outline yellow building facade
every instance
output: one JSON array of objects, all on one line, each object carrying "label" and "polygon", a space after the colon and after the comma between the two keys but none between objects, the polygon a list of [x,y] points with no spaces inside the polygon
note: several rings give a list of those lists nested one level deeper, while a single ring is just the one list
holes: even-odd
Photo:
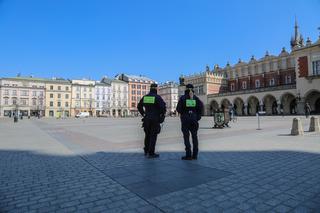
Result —
[{"label": "yellow building facade", "polygon": [[51,79],[53,80],[48,80],[45,82],[46,88],[46,103],[45,116],[48,117],[52,117],[61,118],[70,117],[71,113],[71,98],[72,90],[71,83],[69,80],[57,79]]}]

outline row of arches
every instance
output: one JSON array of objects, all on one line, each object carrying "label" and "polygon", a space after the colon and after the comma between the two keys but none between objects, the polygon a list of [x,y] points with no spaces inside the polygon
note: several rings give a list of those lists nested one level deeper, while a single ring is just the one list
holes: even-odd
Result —
[{"label": "row of arches", "polygon": [[112,109],[108,110],[103,110],[101,111],[97,110],[96,112],[96,116],[100,116],[115,117],[127,117],[129,115],[128,110],[124,109]]},{"label": "row of arches", "polygon": [[[228,98],[224,98],[219,102],[213,99],[210,103],[210,112],[211,114],[216,110],[220,108],[224,109],[228,109],[233,108],[236,115],[255,115],[259,111],[264,111],[268,115],[287,114],[297,114],[297,105],[298,99],[291,93],[287,92],[277,99],[273,94],[267,94],[260,99],[255,95],[250,95],[245,101],[242,97],[237,97],[232,100]],[[310,91],[306,96],[301,98],[305,103],[309,103],[311,107],[311,113],[316,114],[320,113],[320,91]]]}]

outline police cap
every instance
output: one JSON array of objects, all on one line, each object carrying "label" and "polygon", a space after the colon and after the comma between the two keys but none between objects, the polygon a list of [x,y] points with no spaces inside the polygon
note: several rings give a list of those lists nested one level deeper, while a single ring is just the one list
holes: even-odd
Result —
[{"label": "police cap", "polygon": [[150,86],[150,89],[157,89],[158,85],[156,83],[152,83]]},{"label": "police cap", "polygon": [[194,88],[192,84],[187,84],[186,87],[188,89],[193,89]]}]

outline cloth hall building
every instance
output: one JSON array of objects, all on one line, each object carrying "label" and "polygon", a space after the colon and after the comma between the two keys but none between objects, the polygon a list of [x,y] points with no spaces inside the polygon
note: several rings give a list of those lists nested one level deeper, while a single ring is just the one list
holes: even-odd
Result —
[{"label": "cloth hall building", "polygon": [[215,110],[219,108],[233,108],[237,115],[255,115],[258,111],[262,111],[269,115],[274,115],[282,113],[287,114],[304,114],[304,107],[307,102],[311,105],[311,113],[317,114],[320,113],[320,35],[317,41],[313,42],[308,38],[305,43],[299,31],[297,23],[295,26],[295,33],[291,40],[291,52],[287,52],[284,47],[277,56],[266,53],[264,57],[260,59],[256,59],[253,55],[247,63],[241,60],[233,66],[228,63],[224,68],[220,68],[217,64],[212,71],[207,65],[206,72],[190,76],[182,76],[180,79],[180,84],[179,88],[180,92],[184,90],[184,85],[191,83],[195,85],[195,92],[205,104],[205,115],[212,115]]}]

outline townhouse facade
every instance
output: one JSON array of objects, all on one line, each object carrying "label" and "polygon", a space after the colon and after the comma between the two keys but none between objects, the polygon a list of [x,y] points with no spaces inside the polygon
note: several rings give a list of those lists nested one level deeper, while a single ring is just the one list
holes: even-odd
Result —
[{"label": "townhouse facade", "polygon": [[110,114],[111,109],[112,89],[111,83],[105,83],[98,81],[95,84],[95,90],[96,116],[100,117],[101,116],[107,116],[107,117],[111,116],[111,112]]},{"label": "townhouse facade", "polygon": [[129,97],[128,84],[127,82],[116,79],[102,78],[101,82],[107,83],[111,85],[111,89],[112,93],[110,97],[110,103],[109,101],[110,106],[110,110],[109,112],[110,116],[115,117],[125,117],[130,115],[129,104]]},{"label": "townhouse facade", "polygon": [[16,115],[31,116],[45,116],[45,84],[44,79],[40,79],[31,77],[13,77],[11,78],[4,78],[0,79],[0,117],[7,116],[11,117]]},{"label": "townhouse facade", "polygon": [[167,112],[168,115],[172,115],[176,113],[176,108],[178,101],[178,84],[174,82],[167,82],[158,86],[158,95],[160,95],[163,99],[166,104]]},{"label": "townhouse facade", "polygon": [[48,117],[52,117],[61,118],[70,117],[71,115],[71,104],[72,86],[71,81],[60,78],[51,78],[53,79],[49,79],[45,80],[45,92],[46,96],[45,103],[45,116]]},{"label": "townhouse facade", "polygon": [[94,116],[96,115],[95,106],[96,106],[95,101],[95,81],[91,80],[81,79],[83,80],[72,80],[71,105],[71,116],[73,117],[79,113],[82,112],[89,112],[90,116]]}]

